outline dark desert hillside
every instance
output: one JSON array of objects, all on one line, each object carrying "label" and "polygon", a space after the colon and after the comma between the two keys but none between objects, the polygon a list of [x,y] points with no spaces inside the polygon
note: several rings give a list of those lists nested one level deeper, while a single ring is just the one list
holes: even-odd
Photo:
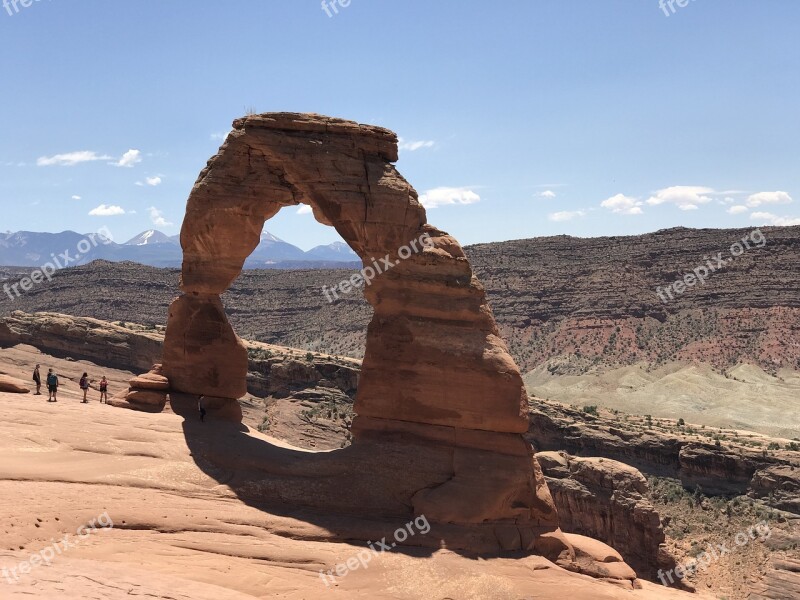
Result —
[{"label": "dark desert hillside", "polygon": [[[501,329],[524,372],[550,360],[563,373],[580,374],[597,365],[612,366],[649,362],[657,365],[673,360],[707,362],[719,370],[744,362],[756,364],[768,371],[800,367],[800,227],[764,227],[762,248],[750,240],[753,230],[707,230],[673,229],[640,236],[581,238],[563,236],[467,246],[466,251],[487,291]],[[244,271],[223,300],[238,334],[249,339],[359,357],[371,310],[358,292],[329,304],[320,290],[350,276],[346,270],[255,271]],[[168,304],[177,295],[179,272],[127,263],[98,262],[61,272],[50,282],[11,302],[5,295],[0,310],[51,311],[116,321],[165,324]],[[721,251],[726,267],[710,274],[703,285],[698,283],[664,303],[656,293],[712,259],[714,267]],[[731,246],[747,237],[750,248],[733,258]]]}]

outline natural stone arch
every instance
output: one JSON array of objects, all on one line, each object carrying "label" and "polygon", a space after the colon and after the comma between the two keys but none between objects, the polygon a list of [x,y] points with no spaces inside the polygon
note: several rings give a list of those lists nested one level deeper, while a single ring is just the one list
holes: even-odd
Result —
[{"label": "natural stone arch", "polygon": [[[245,394],[246,353],[234,337],[221,331],[223,313],[218,298],[240,274],[246,259],[257,247],[265,222],[286,206],[308,203],[319,221],[334,227],[368,267],[385,257],[397,265],[375,278],[364,294],[376,312],[368,330],[363,370],[356,406],[360,427],[374,426],[368,419],[394,420],[498,432],[522,433],[528,429],[527,400],[519,372],[502,341],[484,295],[458,242],[426,223],[426,212],[417,199],[417,193],[391,163],[397,160],[397,137],[385,129],[313,115],[269,114],[239,119],[221,149],[204,170],[190,195],[181,237],[184,254],[182,289],[187,295],[172,309],[183,317],[192,314],[193,327],[175,336],[174,326],[168,333],[165,373],[178,391],[235,399]],[[434,247],[399,261],[397,252],[427,233]],[[195,348],[213,341],[230,347],[221,366],[218,347],[199,355]],[[211,337],[197,319],[215,324]],[[207,360],[208,364],[180,358],[193,356]],[[179,346],[188,344],[196,347],[190,351]]]},{"label": "natural stone arch", "polygon": [[[250,116],[236,121],[226,141],[201,174],[189,198],[181,238],[184,254],[181,297],[171,305],[164,351],[164,371],[173,392],[201,396],[227,416],[237,417],[237,399],[246,393],[247,352],[227,321],[220,296],[240,273],[247,257],[257,246],[265,222],[285,206],[309,203],[318,221],[333,226],[367,265],[384,257],[398,264],[375,278],[364,294],[373,307],[355,410],[353,453],[368,456],[370,445],[385,452],[387,443],[395,444],[391,453],[408,457],[416,472],[403,475],[417,487],[410,490],[384,476],[381,483],[393,506],[404,505],[436,522],[464,524],[490,524],[502,549],[531,548],[537,535],[557,531],[556,510],[529,444],[519,435],[528,430],[527,399],[520,373],[500,336],[484,292],[456,239],[430,225],[416,192],[391,164],[397,160],[397,135],[385,129],[314,115],[277,113]],[[397,251],[426,233],[431,239],[429,247],[398,262]],[[371,505],[382,504],[370,485]],[[316,500],[304,493],[299,495],[312,506]],[[316,482],[313,492],[319,496],[322,483]],[[551,547],[562,549],[567,545],[553,542]]]}]

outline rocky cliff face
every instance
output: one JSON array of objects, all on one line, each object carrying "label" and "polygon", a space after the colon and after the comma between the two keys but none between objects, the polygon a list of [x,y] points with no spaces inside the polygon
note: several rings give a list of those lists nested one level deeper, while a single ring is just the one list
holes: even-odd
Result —
[{"label": "rocky cliff face", "polygon": [[640,577],[655,581],[657,571],[675,568],[675,560],[666,549],[664,531],[659,513],[647,498],[647,482],[643,475],[633,467],[610,459],[573,457],[563,452],[541,452],[537,455],[559,512],[560,523],[564,531],[590,536],[604,541],[618,550],[628,564],[632,566]]},{"label": "rocky cliff face", "polygon": [[699,488],[709,494],[734,495],[748,495],[779,509],[800,515],[800,445],[786,440],[776,440],[744,432],[716,429],[696,430],[689,426],[678,426],[675,420],[644,418],[606,412],[597,416],[578,409],[535,398],[531,405],[531,426],[527,436],[536,448],[543,451],[565,450],[572,455],[610,458],[634,466],[649,475],[677,478],[689,489]]},{"label": "rocky cliff face", "polygon": [[164,332],[137,325],[127,327],[90,318],[77,318],[55,313],[41,313],[33,315],[17,311],[0,318],[0,346],[5,347],[26,344],[58,357],[88,360],[122,370],[136,371],[147,370],[160,359]]},{"label": "rocky cliff face", "polygon": [[[544,364],[555,373],[580,374],[592,368],[642,363],[661,364],[672,360],[703,361],[720,370],[745,361],[773,372],[782,366],[797,369],[800,356],[800,227],[761,228],[766,243],[760,248],[754,243],[739,257],[730,255],[730,247],[753,232],[749,230],[702,230],[672,229],[644,235],[585,239],[562,236],[467,246],[465,252],[486,289],[501,331],[523,372]],[[321,290],[351,276],[353,271],[244,271],[223,298],[233,326],[245,338],[315,351],[359,357],[363,355],[367,326],[373,311],[360,294],[343,295],[334,303],[327,302]],[[0,310],[53,311],[114,321],[122,319],[161,325],[178,283],[179,271],[100,262],[58,273],[53,281],[13,301],[0,297]],[[664,303],[656,293],[719,254],[733,260],[707,278]],[[88,298],[76,293],[86,284],[98,293]]]},{"label": "rocky cliff face", "polygon": [[[486,283],[497,318],[513,352],[525,371],[548,361],[562,373],[582,373],[595,366],[614,366],[645,362],[657,364],[672,360],[708,362],[721,370],[743,361],[756,364],[771,372],[781,367],[800,368],[800,227],[766,227],[759,230],[706,230],[672,229],[640,236],[583,239],[563,236],[473,246],[467,249],[479,275]],[[696,270],[705,282],[683,287],[682,293],[671,285]]]},{"label": "rocky cliff face", "polygon": [[[127,322],[111,323],[95,319],[79,318],[53,313],[28,314],[18,311],[0,318],[0,347],[9,347],[24,343],[56,357],[84,360],[127,371],[145,371],[160,362],[163,350],[164,330]],[[256,342],[245,341],[248,357],[247,389],[252,396],[284,398],[315,388],[334,389],[347,398],[354,399],[360,372],[360,361]]]}]

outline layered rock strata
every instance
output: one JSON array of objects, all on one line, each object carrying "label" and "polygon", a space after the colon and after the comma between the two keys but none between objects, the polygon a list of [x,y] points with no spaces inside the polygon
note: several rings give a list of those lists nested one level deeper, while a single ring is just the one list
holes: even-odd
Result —
[{"label": "layered rock strata", "polygon": [[[440,523],[475,526],[489,533],[496,549],[534,549],[569,562],[575,554],[558,529],[558,516],[531,447],[520,435],[528,429],[526,396],[520,373],[501,338],[484,292],[458,242],[429,224],[416,192],[391,164],[397,160],[397,135],[385,129],[314,115],[275,113],[237,119],[224,145],[203,170],[189,198],[181,236],[184,257],[181,285],[183,294],[171,305],[164,347],[163,372],[170,382],[170,397],[175,411],[189,410],[194,398],[214,398],[214,410],[226,413],[246,391],[248,352],[228,321],[220,297],[240,274],[246,259],[257,246],[266,221],[284,207],[307,203],[319,222],[332,226],[363,260],[363,277],[371,280],[364,293],[373,309],[355,407],[352,447],[324,458],[327,473],[313,478],[320,457],[303,457],[292,470],[265,461],[255,466],[265,483],[280,473],[291,485],[259,485],[258,497],[377,515],[413,513]],[[347,472],[352,497],[341,497],[341,478],[329,474]],[[184,398],[182,407],[174,407],[176,397]]]},{"label": "layered rock strata", "polygon": [[53,313],[27,314],[19,310],[0,317],[0,347],[7,347],[23,344],[31,345],[46,353],[61,358],[72,358],[76,360],[86,360],[114,368],[133,371],[147,370],[158,361],[162,353],[163,333],[137,325],[114,324],[92,318],[76,317]]},{"label": "layered rock strata", "polygon": [[647,497],[647,481],[639,471],[618,461],[600,458],[586,458],[574,457],[562,452],[541,452],[536,454],[558,510],[562,529],[567,532],[590,536],[604,541],[618,550],[628,564],[634,567],[640,576],[655,581],[659,569],[668,570],[674,568],[675,561],[666,548],[666,538],[659,514]]},{"label": "layered rock strata", "polygon": [[[711,442],[709,437],[701,437],[696,430],[692,433],[682,432],[678,426],[671,432],[629,423],[625,415],[609,417],[595,416],[575,408],[537,398],[531,404],[529,431],[525,437],[539,451],[565,451],[574,456],[602,457],[617,460],[638,469],[647,475],[679,479],[687,489],[700,489],[709,495],[747,495],[777,509],[800,515],[800,453],[788,449],[793,442],[764,437],[759,439],[764,448],[758,449],[727,439],[719,444]],[[734,433],[728,431],[728,438],[735,438]],[[747,443],[750,438],[743,437],[741,441]]]}]

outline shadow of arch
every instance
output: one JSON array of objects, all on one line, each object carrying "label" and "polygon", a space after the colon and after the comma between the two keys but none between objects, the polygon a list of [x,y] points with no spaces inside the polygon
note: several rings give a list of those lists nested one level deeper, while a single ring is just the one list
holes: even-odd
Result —
[{"label": "shadow of arch", "polygon": [[[398,137],[389,130],[316,115],[272,113],[237,119],[226,141],[202,172],[190,195],[181,235],[184,257],[181,286],[183,293],[170,307],[163,359],[174,411],[185,415],[185,434],[196,460],[210,473],[218,469],[235,473],[225,483],[248,503],[269,505],[271,511],[302,508],[311,519],[323,519],[320,513],[398,520],[424,515],[451,548],[560,552],[568,546],[558,536],[556,511],[532,448],[520,435],[528,430],[527,399],[520,374],[500,336],[484,292],[456,239],[430,225],[416,192],[395,168]],[[363,260],[366,297],[373,309],[355,407],[352,447],[329,453],[310,453],[280,448],[248,434],[238,422],[242,415],[236,400],[246,394],[247,352],[226,318],[220,295],[231,285],[258,244],[266,221],[282,208],[302,203],[310,205],[317,220],[333,227]],[[216,418],[214,429],[194,423],[199,395]]]}]

